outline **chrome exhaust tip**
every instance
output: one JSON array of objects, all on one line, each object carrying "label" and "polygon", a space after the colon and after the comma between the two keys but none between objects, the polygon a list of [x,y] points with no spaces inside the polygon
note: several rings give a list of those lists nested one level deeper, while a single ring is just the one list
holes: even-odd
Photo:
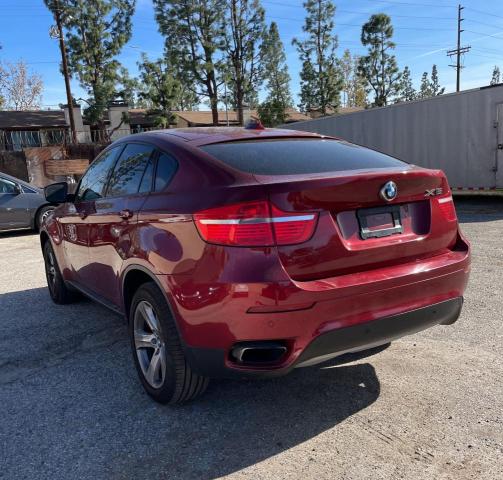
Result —
[{"label": "chrome exhaust tip", "polygon": [[281,343],[273,341],[263,341],[259,342],[241,342],[233,347],[230,354],[232,359],[236,362],[242,364],[266,364],[278,362],[283,357],[287,351],[287,347]]}]

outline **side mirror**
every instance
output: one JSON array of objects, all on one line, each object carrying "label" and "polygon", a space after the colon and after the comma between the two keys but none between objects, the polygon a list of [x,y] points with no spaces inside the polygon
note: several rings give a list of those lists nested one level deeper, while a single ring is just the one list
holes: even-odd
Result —
[{"label": "side mirror", "polygon": [[22,189],[21,188],[17,183],[14,187],[14,194],[17,195],[21,194],[22,193]]},{"label": "side mirror", "polygon": [[57,182],[59,183],[50,184],[44,188],[44,194],[47,201],[51,203],[58,204],[64,203],[68,201],[68,184],[65,182]]}]

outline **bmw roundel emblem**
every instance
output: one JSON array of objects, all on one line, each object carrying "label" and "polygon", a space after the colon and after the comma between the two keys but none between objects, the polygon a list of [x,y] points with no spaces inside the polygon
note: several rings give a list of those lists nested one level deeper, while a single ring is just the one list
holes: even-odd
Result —
[{"label": "bmw roundel emblem", "polygon": [[398,193],[398,189],[396,183],[392,181],[388,181],[381,189],[380,191],[380,195],[384,200],[389,202],[393,200],[397,197]]}]

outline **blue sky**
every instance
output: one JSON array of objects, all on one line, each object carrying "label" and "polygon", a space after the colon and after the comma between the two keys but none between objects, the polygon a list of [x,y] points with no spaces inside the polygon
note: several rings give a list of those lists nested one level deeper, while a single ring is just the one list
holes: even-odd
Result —
[{"label": "blue sky", "polygon": [[[400,68],[408,65],[412,72],[416,87],[423,71],[430,71],[433,63],[437,64],[441,83],[448,93],[455,90],[455,70],[448,66],[451,62],[446,55],[446,49],[454,48],[456,43],[457,4],[451,0],[340,0],[336,3],[335,31],[339,39],[339,55],[348,47],[353,53],[361,53],[365,51],[359,42],[361,26],[372,13],[384,12],[391,16],[395,30],[396,54]],[[59,71],[60,56],[57,41],[49,39],[48,30],[53,21],[42,0],[0,0],[0,61],[15,61],[22,59],[28,63],[31,69],[41,74],[44,81],[43,106],[53,108],[65,101],[64,81]],[[462,89],[488,85],[494,64],[503,67],[503,0],[467,0],[462,4],[467,8],[462,12],[465,19],[463,24],[462,45],[472,45],[472,49],[464,59],[465,68],[462,73]],[[304,13],[301,0],[262,0],[268,21],[276,21],[286,49],[287,59],[292,79],[291,86],[295,97],[299,89],[299,74],[300,66],[295,48],[291,44],[291,39],[296,36],[301,38]],[[151,0],[137,0],[132,39],[124,48],[119,59],[134,75],[137,70],[136,64],[142,50],[154,57],[162,55],[163,43],[155,22]],[[85,96],[77,81],[72,80],[72,89],[75,97]]]}]

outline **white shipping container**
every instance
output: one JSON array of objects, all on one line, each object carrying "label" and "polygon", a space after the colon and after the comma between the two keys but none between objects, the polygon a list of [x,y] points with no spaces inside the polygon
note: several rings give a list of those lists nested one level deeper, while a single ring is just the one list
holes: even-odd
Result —
[{"label": "white shipping container", "polygon": [[503,188],[503,83],[495,86],[464,91],[421,100],[354,112],[284,125],[283,128],[308,131],[339,137],[354,143],[378,150],[413,164],[430,168],[438,168],[445,171],[452,189],[488,189]]}]

